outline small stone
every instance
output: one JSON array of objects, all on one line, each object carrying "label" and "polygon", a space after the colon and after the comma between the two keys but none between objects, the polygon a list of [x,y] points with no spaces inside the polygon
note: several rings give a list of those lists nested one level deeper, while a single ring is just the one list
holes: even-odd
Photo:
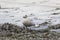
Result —
[{"label": "small stone", "polygon": [[56,15],[60,14],[60,13],[54,13],[51,15]]},{"label": "small stone", "polygon": [[60,8],[56,8],[55,10],[60,10]]},{"label": "small stone", "polygon": [[35,26],[36,28],[41,26],[36,24]]}]

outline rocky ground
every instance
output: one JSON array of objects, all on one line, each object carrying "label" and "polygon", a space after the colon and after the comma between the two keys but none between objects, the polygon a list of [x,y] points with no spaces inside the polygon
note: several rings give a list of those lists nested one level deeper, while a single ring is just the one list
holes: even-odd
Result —
[{"label": "rocky ground", "polygon": [[[60,34],[59,29],[58,29],[60,26],[60,25],[58,25],[56,26],[55,24],[54,27],[56,28],[54,28],[51,26],[46,29],[36,30],[32,30],[28,28],[23,27],[22,29],[21,27],[14,24],[8,23],[3,23],[5,24],[1,24],[0,27],[0,40],[60,40]],[[56,27],[58,26],[59,26],[59,27]]]}]

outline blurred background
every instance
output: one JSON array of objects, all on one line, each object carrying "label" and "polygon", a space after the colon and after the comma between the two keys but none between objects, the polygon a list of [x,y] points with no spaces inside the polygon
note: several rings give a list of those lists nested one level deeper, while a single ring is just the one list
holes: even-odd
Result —
[{"label": "blurred background", "polygon": [[34,5],[32,4],[37,5],[39,6],[40,5],[53,7],[60,7],[60,0],[0,0],[0,5],[3,7],[19,7],[21,5],[19,4],[28,5]]}]

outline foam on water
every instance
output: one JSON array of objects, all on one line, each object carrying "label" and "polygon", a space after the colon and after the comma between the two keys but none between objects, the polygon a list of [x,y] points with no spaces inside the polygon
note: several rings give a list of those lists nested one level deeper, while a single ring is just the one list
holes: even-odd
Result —
[{"label": "foam on water", "polygon": [[[45,0],[42,1],[38,0],[40,1],[35,1],[37,0],[33,1],[31,0],[30,2],[26,0],[27,1],[23,2],[25,1],[19,2],[21,0],[16,1],[18,0],[14,1],[15,0],[11,1],[13,0],[9,1],[6,1],[8,0],[2,1],[3,0],[0,1],[1,3],[2,8],[8,8],[6,9],[0,9],[0,23],[6,23],[6,22],[15,24],[19,25],[23,25],[21,21],[23,16],[25,15],[29,15],[27,16],[31,18],[29,19],[32,19],[35,24],[40,24],[46,21],[49,21],[51,18],[51,24],[60,24],[59,21],[60,23],[60,14],[58,15],[52,15],[55,11],[55,13],[59,13],[60,11],[60,10],[55,10],[56,8],[60,6],[60,5],[55,5],[59,2],[57,0],[53,0],[52,2],[52,0],[48,0],[44,1]],[[29,16],[30,14],[34,14],[34,16]],[[39,19],[38,20],[34,19],[35,17]],[[34,4],[34,2],[35,2],[35,3]],[[9,10],[9,8],[10,8],[10,9]]]}]

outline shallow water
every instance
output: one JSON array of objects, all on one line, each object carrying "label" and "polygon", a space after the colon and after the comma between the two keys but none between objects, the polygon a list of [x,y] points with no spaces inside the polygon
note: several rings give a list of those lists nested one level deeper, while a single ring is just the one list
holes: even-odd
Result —
[{"label": "shallow water", "polygon": [[[60,1],[58,0],[59,1],[55,0],[51,1],[53,0],[41,0],[43,1],[39,0],[38,1],[34,0],[36,1],[32,0],[28,1],[28,0],[25,1],[21,0],[23,1],[17,0],[15,1],[13,0],[8,1],[8,0],[3,1],[5,0],[0,0],[1,6],[2,8],[0,10],[0,23],[8,23],[6,22],[11,23],[21,26],[23,26],[22,21],[20,21],[24,18],[21,18],[25,15],[28,15],[29,18],[33,20],[33,21],[36,25],[46,22],[51,21],[51,24],[49,25],[53,25],[60,24],[60,14],[56,15],[51,15],[54,13],[60,13],[60,10],[56,10],[56,8],[60,8]],[[29,14],[34,14],[32,15]],[[45,26],[44,25],[44,27],[45,27]],[[46,25],[46,27],[47,27],[47,26]],[[37,27],[37,29],[38,29],[38,28]]]}]

